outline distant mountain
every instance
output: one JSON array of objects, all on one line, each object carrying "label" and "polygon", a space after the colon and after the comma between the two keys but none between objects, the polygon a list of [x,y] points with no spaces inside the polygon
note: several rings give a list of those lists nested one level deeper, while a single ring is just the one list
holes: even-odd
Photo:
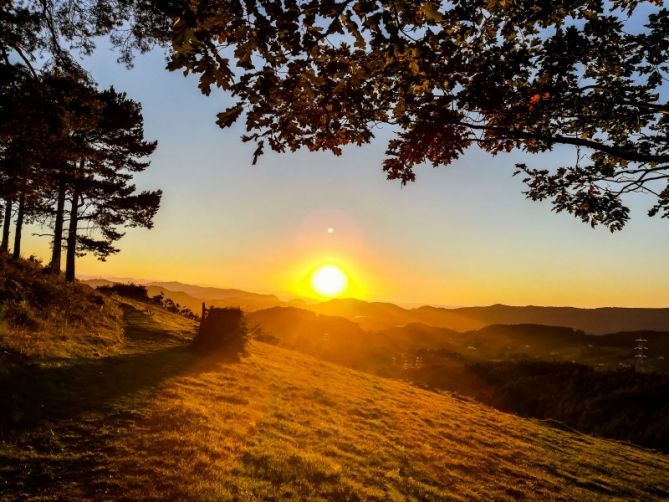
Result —
[{"label": "distant mountain", "polygon": [[345,317],[359,324],[365,329],[373,330],[386,329],[413,323],[419,323],[461,331],[475,330],[487,326],[497,324],[532,324],[552,326],[562,326],[584,331],[591,334],[601,334],[624,331],[638,331],[643,330],[669,332],[669,308],[608,308],[586,309],[567,307],[551,307],[495,305],[482,307],[444,308],[426,306],[413,309],[405,309],[391,303],[370,302],[354,299],[337,299],[304,307],[319,313]]},{"label": "distant mountain", "polygon": [[277,296],[270,294],[261,294],[249,292],[237,289],[228,289],[212,287],[208,287],[186,284],[174,281],[168,282],[152,282],[145,284],[148,286],[153,286],[176,292],[183,292],[188,294],[193,297],[199,298],[205,300],[217,300],[231,298],[253,298],[259,301],[282,302]]},{"label": "distant mountain", "polygon": [[[280,345],[318,354],[321,349],[331,351],[335,348],[353,358],[354,353],[368,357],[373,354],[384,354],[388,357],[395,354],[427,350],[448,350],[474,359],[523,356],[547,358],[559,355],[553,351],[568,349],[569,359],[596,341],[608,342],[608,337],[596,337],[571,328],[537,325],[490,325],[477,330],[461,332],[446,328],[432,326],[422,323],[411,323],[380,330],[366,330],[354,322],[343,317],[321,314],[297,308],[276,307],[247,314],[249,325],[260,326],[264,332],[275,337]],[[630,352],[633,345],[633,334],[628,334],[615,341]]]},{"label": "distant mountain", "polygon": [[272,308],[258,311],[247,314],[247,322],[252,325],[258,325],[268,330],[270,334],[289,345],[298,344],[312,345],[316,337],[319,345],[333,338],[346,338],[348,342],[365,337],[365,332],[355,323],[342,317],[322,315],[306,310],[293,307],[274,307]]},{"label": "distant mountain", "polygon": [[86,284],[91,287],[93,288],[97,288],[103,286],[110,286],[114,284],[115,284],[115,282],[107,279],[86,279],[79,282]]},{"label": "distant mountain", "polygon": [[378,329],[404,325],[417,320],[411,316],[409,311],[392,303],[374,302],[368,302],[356,299],[334,299],[328,301],[306,306],[310,310],[321,314],[344,317],[357,323],[364,329]]},{"label": "distant mountain", "polygon": [[649,369],[665,372],[669,370],[669,333],[651,332],[624,332],[602,335],[589,335],[582,331],[567,327],[531,324],[489,325],[479,329],[462,332],[420,323],[414,323],[378,330],[366,330],[354,322],[343,317],[326,315],[292,307],[276,307],[246,314],[250,327],[260,327],[265,341],[318,356],[337,363],[371,371],[389,371],[392,362],[421,351],[439,351],[461,361],[478,361],[532,359],[569,362],[573,361],[604,369],[617,369],[620,365],[629,366],[633,364],[635,340],[640,337],[646,338],[649,350],[647,365]]},{"label": "distant mountain", "polygon": [[[551,326],[562,326],[598,335],[625,331],[646,331],[669,332],[669,308],[607,308],[587,309],[568,307],[517,306],[497,305],[478,307],[449,308],[426,306],[415,308],[404,308],[389,302],[370,302],[357,299],[335,299],[319,303],[309,303],[300,299],[285,301],[272,294],[261,294],[235,289],[198,286],[173,281],[167,282],[159,281],[146,284],[152,296],[161,292],[174,301],[196,312],[200,311],[202,302],[218,307],[237,306],[248,312],[258,311],[275,307],[296,307],[325,315],[345,318],[359,325],[363,330],[376,331],[418,323],[462,332],[481,329],[486,326],[501,324],[507,325],[528,324]],[[95,287],[114,282],[103,279],[92,279],[83,282]]]},{"label": "distant mountain", "polygon": [[[460,346],[461,342],[452,342],[463,338],[463,334],[447,329],[415,324],[391,328],[385,331],[366,331],[357,323],[343,317],[327,315],[293,307],[275,307],[246,314],[248,324],[253,328],[261,328],[264,340],[284,347],[308,353],[335,362],[360,369],[375,370],[387,365],[393,356],[401,353],[426,349],[440,349],[450,344]],[[387,307],[376,305],[381,310]]]},{"label": "distant mountain", "polygon": [[555,326],[566,326],[592,334],[600,334],[624,331],[635,331],[644,330],[669,332],[669,308],[609,308],[583,309],[568,307],[554,307],[493,305],[486,307],[472,307],[447,310],[445,318],[452,313],[456,313],[466,318],[478,320],[482,325],[499,324],[537,324]]}]

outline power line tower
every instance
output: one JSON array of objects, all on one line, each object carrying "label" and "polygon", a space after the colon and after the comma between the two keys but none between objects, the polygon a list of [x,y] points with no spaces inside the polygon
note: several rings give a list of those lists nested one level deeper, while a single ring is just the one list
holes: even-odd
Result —
[{"label": "power line tower", "polygon": [[634,349],[635,355],[635,368],[637,372],[643,373],[645,370],[647,355],[648,348],[646,345],[647,339],[640,337],[635,340],[636,344]]}]

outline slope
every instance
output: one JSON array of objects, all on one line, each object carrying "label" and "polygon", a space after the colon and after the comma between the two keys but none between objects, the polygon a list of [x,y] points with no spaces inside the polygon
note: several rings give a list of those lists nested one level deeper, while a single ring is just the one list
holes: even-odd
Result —
[{"label": "slope", "polygon": [[11,355],[18,357],[87,357],[114,353],[122,343],[122,326],[121,313],[116,302],[81,283],[69,284],[60,276],[49,273],[37,260],[14,260],[0,252],[0,370],[3,357]]},{"label": "slope", "polygon": [[424,391],[406,384],[361,373],[256,341],[241,362],[199,355],[183,345],[185,339],[169,314],[132,305],[125,306],[126,338],[134,348],[116,356],[47,366],[11,368],[0,376],[0,385],[13,391],[0,393],[0,407],[9,411],[0,425],[0,499],[118,499],[273,500],[282,499],[417,500],[516,499],[520,498],[586,500],[609,497],[651,499],[669,497],[669,457],[623,444],[592,438],[501,413],[455,396]]}]

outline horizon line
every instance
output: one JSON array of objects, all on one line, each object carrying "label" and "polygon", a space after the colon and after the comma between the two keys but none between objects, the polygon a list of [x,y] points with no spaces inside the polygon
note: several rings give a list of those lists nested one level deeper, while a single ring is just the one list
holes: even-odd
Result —
[{"label": "horizon line", "polygon": [[669,306],[660,307],[608,305],[592,306],[517,304],[498,302],[488,304],[454,305],[449,305],[432,302],[420,302],[372,298],[366,299],[354,297],[335,297],[326,299],[305,297],[287,293],[279,293],[272,291],[257,291],[236,287],[229,287],[217,285],[184,282],[176,279],[145,279],[130,277],[89,274],[78,274],[77,279],[84,281],[91,280],[105,280],[113,282],[136,283],[142,285],[154,283],[177,283],[187,286],[227,290],[234,290],[257,295],[272,295],[285,302],[289,302],[297,300],[319,303],[341,300],[353,300],[368,303],[382,303],[394,305],[409,310],[427,307],[451,310],[470,308],[510,307],[515,308],[568,308],[582,310],[623,309],[668,310]]}]

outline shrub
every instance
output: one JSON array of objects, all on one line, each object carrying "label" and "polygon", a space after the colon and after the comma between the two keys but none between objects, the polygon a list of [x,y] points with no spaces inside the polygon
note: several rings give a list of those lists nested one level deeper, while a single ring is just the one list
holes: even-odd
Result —
[{"label": "shrub", "polygon": [[98,291],[108,294],[117,294],[120,296],[140,301],[149,301],[147,289],[145,286],[130,283],[128,284],[115,284],[107,286],[102,286],[98,287]]},{"label": "shrub", "polygon": [[238,308],[212,308],[204,310],[204,315],[201,321],[199,331],[193,342],[194,346],[201,349],[220,351],[228,353],[232,355],[237,355],[245,353],[246,346],[248,338],[248,330],[244,318],[242,310]]}]

